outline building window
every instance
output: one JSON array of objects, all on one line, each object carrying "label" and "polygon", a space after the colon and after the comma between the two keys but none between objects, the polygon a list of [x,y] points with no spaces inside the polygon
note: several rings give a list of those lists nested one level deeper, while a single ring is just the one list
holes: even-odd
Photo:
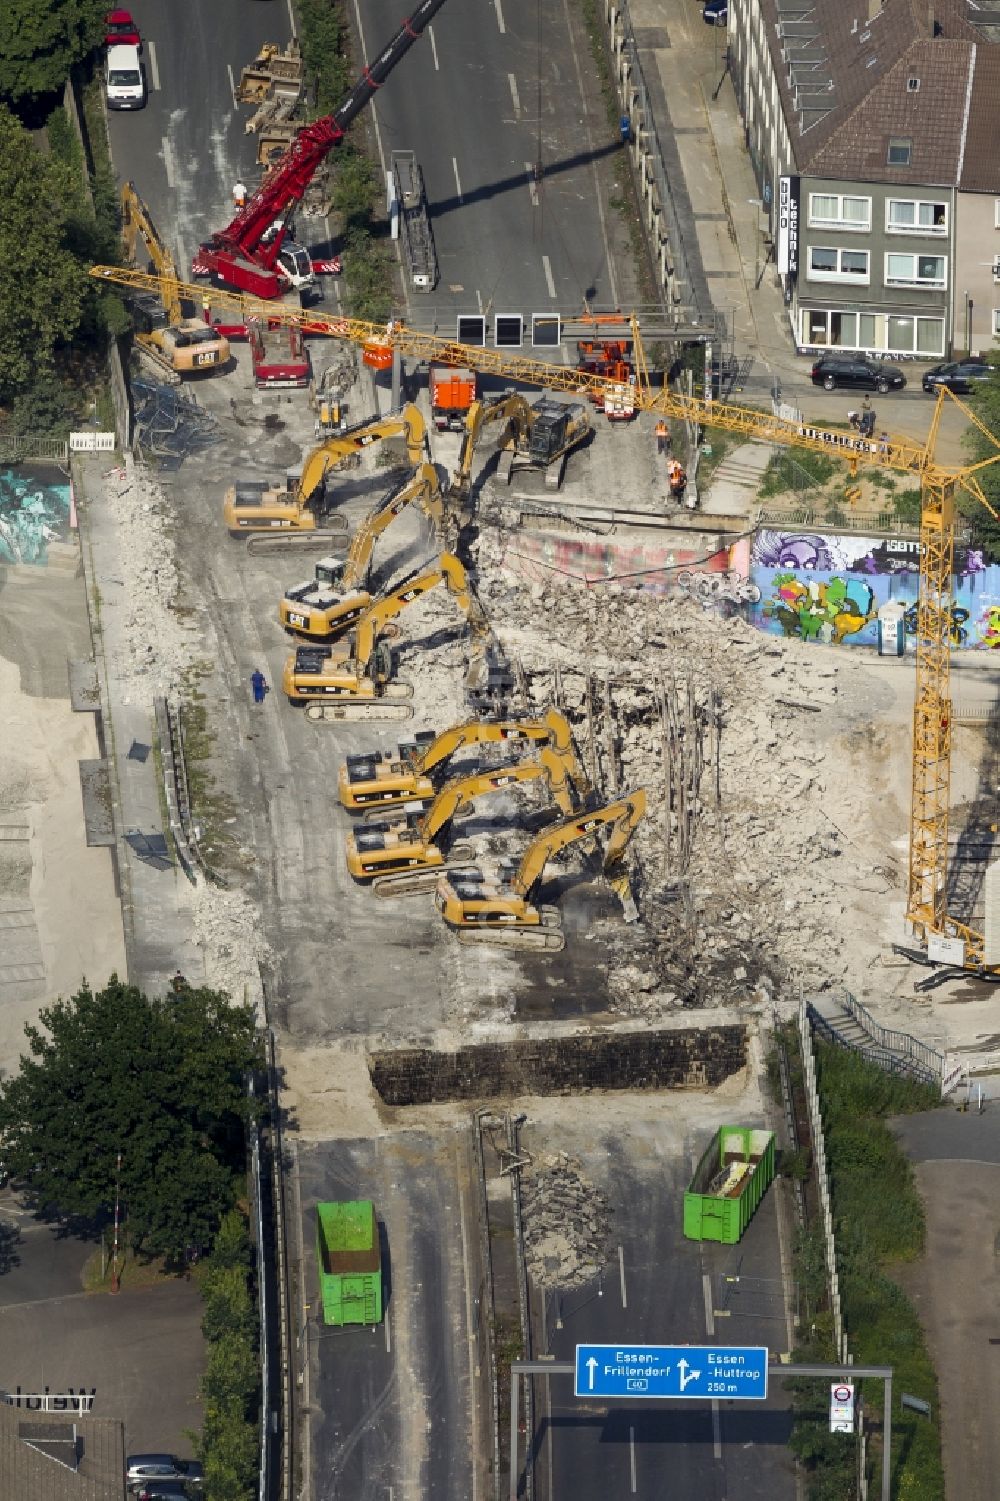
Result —
[{"label": "building window", "polygon": [[[865,351],[878,355],[911,353],[923,357],[941,357],[944,353],[944,320],[940,318],[861,313],[846,311],[811,308],[802,308],[800,323],[802,344],[808,347]],[[994,321],[1000,334],[1000,308],[994,312]]]},{"label": "building window", "polygon": [[888,165],[900,166],[909,165],[911,161],[911,141],[907,138],[890,138],[888,145],[887,161]]},{"label": "building window", "polygon": [[827,281],[850,280],[867,284],[869,280],[869,251],[834,247],[809,246],[807,278],[816,281]]},{"label": "building window", "polygon": [[811,226],[826,227],[867,232],[871,226],[871,198],[846,195],[810,193],[808,221]]},{"label": "building window", "polygon": [[946,256],[898,253],[887,253],[885,257],[885,286],[917,287],[923,289],[942,289],[946,287]]},{"label": "building window", "polygon": [[995,227],[1000,230],[1000,197],[995,200]]},{"label": "building window", "polygon": [[993,311],[993,331],[994,335],[1000,336],[1000,308],[995,308]]},{"label": "building window", "polygon": [[912,353],[929,356],[943,353],[943,320],[902,315],[889,315],[887,319],[887,347],[890,353]]},{"label": "building window", "polygon": [[919,200],[906,200],[889,198],[887,202],[886,227],[888,233],[915,233],[944,236],[947,232],[947,204],[943,202]]}]

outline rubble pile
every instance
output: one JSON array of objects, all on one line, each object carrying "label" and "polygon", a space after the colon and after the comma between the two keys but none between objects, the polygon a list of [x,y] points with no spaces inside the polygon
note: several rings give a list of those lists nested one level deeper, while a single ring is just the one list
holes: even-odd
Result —
[{"label": "rubble pile", "polygon": [[528,1271],[537,1288],[572,1289],[595,1279],[606,1261],[611,1224],[611,1207],[604,1194],[582,1175],[580,1164],[563,1151],[541,1158],[522,1173],[521,1187],[525,1256]]},{"label": "rubble pile", "polygon": [[179,582],[168,518],[172,513],[154,476],[146,469],[130,465],[124,478],[109,477],[105,486],[105,502],[115,521],[119,546],[116,572],[101,582],[101,608],[120,612],[120,636],[108,658],[108,672],[121,685],[124,703],[174,693],[198,657],[203,628],[179,609]]},{"label": "rubble pile", "polygon": [[[826,812],[829,718],[821,713],[837,703],[838,679],[855,668],[841,656],[818,660],[814,649],[768,637],[737,616],[726,619],[683,597],[653,597],[612,584],[579,589],[554,574],[551,584],[523,583],[505,565],[503,537],[496,530],[483,529],[478,544],[479,592],[503,647],[522,664],[533,710],[561,696],[585,763],[601,798],[643,786],[650,806],[630,849],[642,925],[625,931],[609,921],[604,934],[619,962],[610,966],[609,1005],[622,1012],[651,1018],[675,1006],[770,1002],[795,980],[814,990],[842,980],[847,966],[832,933],[844,909],[835,862],[845,853],[843,836]],[[663,720],[664,693],[690,681],[703,763],[698,787],[688,795],[689,838],[686,850]]]},{"label": "rubble pile", "polygon": [[234,1002],[241,1003],[256,996],[260,987],[260,966],[273,964],[274,956],[262,934],[260,915],[255,905],[241,892],[201,882],[193,894],[193,913],[198,941],[204,957],[207,985],[228,993]]}]

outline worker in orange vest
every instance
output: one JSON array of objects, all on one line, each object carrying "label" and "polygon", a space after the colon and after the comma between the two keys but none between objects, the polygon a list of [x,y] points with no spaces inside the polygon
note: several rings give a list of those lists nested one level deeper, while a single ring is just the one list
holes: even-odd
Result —
[{"label": "worker in orange vest", "polygon": [[670,438],[668,426],[664,420],[660,419],[656,424],[654,431],[657,445],[657,454],[662,455],[669,450]]}]

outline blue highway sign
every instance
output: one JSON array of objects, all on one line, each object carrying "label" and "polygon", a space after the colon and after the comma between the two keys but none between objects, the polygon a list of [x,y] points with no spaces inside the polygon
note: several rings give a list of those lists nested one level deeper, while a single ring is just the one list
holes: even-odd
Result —
[{"label": "blue highway sign", "polygon": [[575,1390],[576,1397],[614,1397],[764,1400],[767,1395],[768,1348],[764,1347],[696,1346],[684,1345],[576,1345]]}]

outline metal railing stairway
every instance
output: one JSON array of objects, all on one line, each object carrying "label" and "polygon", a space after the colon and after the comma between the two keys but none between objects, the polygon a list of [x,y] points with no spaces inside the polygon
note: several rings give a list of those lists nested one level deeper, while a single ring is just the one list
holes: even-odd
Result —
[{"label": "metal railing stairway", "polygon": [[820,1038],[857,1052],[888,1072],[906,1076],[941,1089],[944,1083],[946,1064],[944,1055],[908,1034],[881,1026],[849,991],[832,994],[815,995],[806,999],[807,1013],[814,1031]]}]

